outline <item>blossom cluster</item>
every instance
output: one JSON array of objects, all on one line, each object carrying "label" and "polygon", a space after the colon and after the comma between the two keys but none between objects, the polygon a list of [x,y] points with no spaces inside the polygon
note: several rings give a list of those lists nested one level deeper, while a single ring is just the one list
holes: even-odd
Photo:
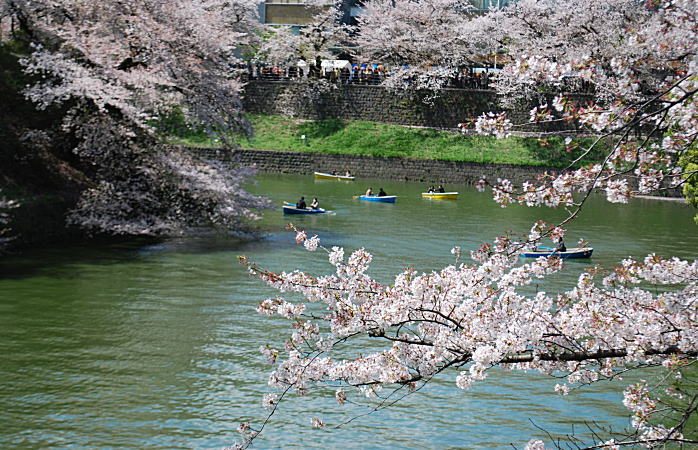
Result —
[{"label": "blossom cluster", "polygon": [[[451,265],[437,271],[419,274],[410,268],[396,275],[391,285],[381,284],[366,275],[372,256],[364,249],[355,250],[345,261],[343,249],[334,246],[327,256],[335,272],[318,278],[298,271],[272,274],[247,262],[250,272],[282,292],[302,294],[304,304],[276,298],[262,302],[258,311],[290,318],[292,332],[283,351],[262,347],[262,352],[276,364],[268,382],[271,388],[305,394],[320,384],[342,382],[346,387],[335,393],[336,402],[346,403],[352,387],[359,394],[374,398],[386,387],[404,385],[410,387],[448,369],[456,369],[455,385],[466,390],[487,377],[490,369],[497,364],[512,369],[568,374],[567,383],[554,389],[564,394],[572,387],[615,377],[621,370],[661,361],[691,361],[698,348],[698,330],[695,303],[698,291],[698,263],[649,256],[642,261],[627,259],[616,271],[598,281],[593,273],[581,274],[574,289],[553,296],[542,291],[530,296],[517,291],[563,268],[559,258],[541,258],[527,264],[517,265],[517,256],[524,246],[505,235],[472,255],[478,263]],[[565,230],[537,222],[528,236],[533,242],[548,231],[561,238]],[[348,344],[364,336],[385,344],[383,348],[367,347],[356,342],[354,357],[344,354]],[[657,292],[639,287],[645,283],[682,286],[672,292]],[[661,433],[661,429],[644,421],[634,423],[646,435]],[[306,314],[306,304],[317,303],[327,312],[322,316]],[[635,414],[644,403],[629,399],[627,404]]]},{"label": "blossom cluster", "polygon": [[[689,55],[695,55],[697,47],[692,31],[697,25],[695,0],[659,1],[653,11],[628,4],[628,10],[619,4],[612,7],[592,0],[568,0],[560,2],[520,2],[485,20],[496,20],[508,24],[501,33],[514,43],[507,48],[514,61],[499,74],[497,86],[501,95],[535,101],[539,91],[546,90],[556,94],[551,103],[558,116],[552,117],[547,101],[530,110],[530,122],[557,120],[571,122],[600,136],[590,145],[581,149],[581,156],[560,173],[518,186],[504,180],[494,191],[495,199],[504,205],[514,202],[530,205],[573,206],[572,192],[588,193],[592,189],[604,190],[610,202],[626,202],[634,195],[651,193],[680,186],[690,174],[683,174],[678,162],[682,156],[689,154],[698,131],[698,118],[695,100],[698,62]],[[573,166],[597,147],[604,145],[610,148],[604,160],[598,164],[580,169]],[[582,96],[560,92],[577,79],[594,95]],[[490,124],[478,131],[501,136],[502,132]],[[593,22],[595,32],[573,25]],[[671,71],[667,71],[667,61],[674,61]],[[565,144],[570,149],[571,139]]]},{"label": "blossom cluster", "polygon": [[479,116],[475,124],[475,128],[478,133],[485,134],[492,134],[499,138],[504,138],[510,136],[510,132],[512,127],[512,122],[507,117],[507,113],[502,113],[496,114],[491,112]]}]

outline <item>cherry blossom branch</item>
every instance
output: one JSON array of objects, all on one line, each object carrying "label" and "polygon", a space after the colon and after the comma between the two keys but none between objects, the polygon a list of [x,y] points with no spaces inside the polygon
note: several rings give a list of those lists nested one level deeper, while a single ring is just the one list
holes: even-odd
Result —
[{"label": "cherry blossom branch", "polygon": [[597,445],[585,447],[584,446],[583,450],[589,450],[603,448],[612,448],[620,446],[628,446],[641,444],[662,443],[670,442],[683,443],[698,443],[698,440],[679,438],[661,438],[641,439],[630,441],[626,441],[618,442],[614,441],[610,443],[605,443]]}]

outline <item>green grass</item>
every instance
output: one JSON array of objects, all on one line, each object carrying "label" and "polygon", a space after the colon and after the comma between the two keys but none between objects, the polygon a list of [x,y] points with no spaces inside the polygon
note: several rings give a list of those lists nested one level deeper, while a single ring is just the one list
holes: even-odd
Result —
[{"label": "green grass", "polygon": [[[581,149],[566,150],[563,138],[551,137],[544,142],[532,137],[511,137],[503,140],[488,136],[475,136],[452,132],[408,127],[363,121],[332,119],[317,121],[309,121],[273,115],[255,115],[250,117],[256,135],[251,138],[237,137],[241,148],[269,150],[307,152],[421,159],[431,159],[489,163],[504,163],[520,165],[536,165],[565,166],[580,154]],[[213,144],[204,133],[190,132],[179,136],[178,141],[185,144],[204,146]],[[574,140],[582,145],[589,144],[591,139],[584,138]],[[306,140],[300,139],[305,134]]]}]

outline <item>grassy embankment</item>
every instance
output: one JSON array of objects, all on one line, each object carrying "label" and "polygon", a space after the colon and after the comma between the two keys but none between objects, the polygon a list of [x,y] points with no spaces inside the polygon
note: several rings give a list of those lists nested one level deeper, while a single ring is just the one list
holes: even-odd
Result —
[{"label": "grassy embankment", "polygon": [[[466,135],[456,132],[417,128],[363,121],[332,119],[317,121],[310,121],[271,115],[255,115],[250,117],[255,134],[253,138],[237,137],[241,148],[251,149],[346,154],[382,157],[394,157],[524,165],[565,166],[580,154],[581,148],[566,149],[564,138],[551,137],[544,140],[531,137],[511,137],[503,140],[488,136]],[[160,124],[161,132],[174,137],[177,143],[199,146],[216,146],[205,133],[185,129],[174,121]],[[590,144],[591,139],[584,138],[574,140],[582,146]]]}]

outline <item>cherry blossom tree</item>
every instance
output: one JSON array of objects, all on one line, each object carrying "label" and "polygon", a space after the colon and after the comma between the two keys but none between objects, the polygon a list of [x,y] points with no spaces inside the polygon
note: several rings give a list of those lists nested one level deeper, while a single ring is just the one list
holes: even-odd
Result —
[{"label": "cherry blossom tree", "polygon": [[[679,188],[695,171],[682,172],[679,161],[692,152],[697,134],[695,110],[696,76],[696,45],[693,37],[696,25],[695,1],[659,2],[650,10],[638,5],[603,5],[599,2],[561,1],[559,10],[548,8],[545,2],[522,1],[502,13],[507,29],[529,30],[509,39],[520,44],[511,46],[513,62],[506,66],[498,78],[498,91],[508,97],[533,96],[541,92],[549,94],[538,98],[545,101],[531,110],[531,122],[552,121],[576,122],[598,137],[583,153],[582,157],[600,145],[607,145],[609,149],[604,160],[590,167],[573,169],[574,163],[560,173],[523,186],[518,191],[507,182],[495,187],[495,193],[502,201],[578,208],[584,203],[573,200],[572,192],[579,191],[587,194],[594,188],[605,189],[610,202],[624,202],[633,195]],[[505,115],[481,117],[477,123],[478,130],[505,135],[516,127]],[[580,81],[592,89],[593,97],[581,99],[565,92],[569,79]],[[567,140],[569,146],[576,146],[572,139]]]},{"label": "cherry blossom tree", "polygon": [[9,235],[11,231],[10,223],[11,221],[11,210],[19,206],[17,202],[0,196],[0,253],[2,253],[4,248],[14,239]]},{"label": "cherry blossom tree", "polygon": [[454,76],[460,67],[472,65],[488,56],[496,49],[496,45],[483,30],[473,27],[474,8],[469,2],[460,0],[427,0],[423,1],[401,0],[375,0],[366,2],[362,14],[358,17],[359,29],[356,39],[359,57],[368,61],[377,61],[390,67],[391,75],[385,81],[386,86],[404,90],[440,90],[450,77]]},{"label": "cherry blossom tree", "polygon": [[[404,270],[386,285],[366,275],[373,256],[363,248],[346,255],[342,247],[322,248],[318,237],[296,230],[296,240],[309,251],[326,250],[332,272],[318,277],[302,271],[272,272],[242,258],[250,273],[288,296],[266,299],[257,308],[261,314],[288,318],[292,328],[284,350],[264,345],[259,350],[275,366],[268,383],[273,390],[262,401],[273,414],[281,400],[291,393],[305,394],[320,386],[341,384],[334,394],[339,405],[363,395],[378,398],[377,410],[396,402],[396,393],[418,390],[439,373],[451,373],[457,387],[465,390],[486,379],[494,366],[566,377],[554,390],[563,395],[574,387],[620,377],[625,372],[644,367],[660,367],[666,379],[681,378],[678,387],[659,384],[640,382],[625,389],[623,402],[633,417],[631,434],[595,440],[590,448],[698,443],[698,435],[686,425],[698,410],[694,376],[698,355],[698,262],[650,254],[642,260],[624,259],[611,271],[580,274],[575,286],[560,293],[532,292],[527,286],[562,269],[560,258],[550,257],[519,265],[517,255],[546,236],[558,241],[565,235],[565,225],[579,215],[593,190],[603,190],[610,202],[626,202],[631,196],[678,188],[695,175],[695,166],[680,162],[695,156],[698,116],[696,109],[698,48],[695,0],[658,1],[646,6],[635,2],[583,0],[546,1],[522,0],[509,8],[473,18],[456,27],[456,19],[439,21],[461,12],[452,5],[442,14],[429,15],[425,5],[443,5],[439,2],[409,5],[420,12],[414,24],[406,16],[400,25],[391,21],[403,14],[389,2],[369,3],[362,24],[394,24],[398,33],[382,45],[366,26],[361,31],[365,51],[399,61],[432,64],[430,48],[471,39],[476,30],[490,30],[489,37],[508,52],[509,62],[496,83],[501,96],[538,102],[530,115],[530,122],[576,122],[597,139],[582,153],[586,154],[602,144],[607,151],[603,159],[588,167],[571,166],[515,187],[509,180],[481,181],[481,187],[491,185],[494,199],[503,206],[514,203],[566,208],[570,215],[559,224],[535,223],[527,236],[503,236],[470,253],[471,263],[462,262],[461,249],[454,247],[455,263],[429,273]],[[505,114],[492,112],[477,119],[477,131],[505,137],[518,127]],[[243,446],[249,445],[264,427],[242,424]],[[541,440],[530,440],[527,449],[545,448]],[[324,427],[323,418],[311,418],[312,426]],[[445,59],[460,62],[470,58],[465,54]],[[575,95],[581,86],[589,95]],[[437,22],[449,30],[435,30]],[[566,145],[577,145],[571,135]]]},{"label": "cherry blossom tree", "polygon": [[256,218],[255,209],[265,207],[268,203],[245,192],[241,186],[251,174],[246,170],[235,170],[161,143],[149,124],[152,120],[174,111],[182,111],[191,124],[204,127],[228,146],[231,132],[247,132],[248,126],[242,115],[239,91],[241,85],[234,70],[236,50],[252,44],[256,37],[256,5],[250,1],[191,0],[173,1],[148,0],[87,2],[70,0],[52,1],[3,0],[1,12],[18,26],[13,38],[29,42],[30,52],[22,61],[26,73],[37,81],[26,88],[25,95],[41,109],[52,107],[64,108],[61,126],[41,132],[49,133],[48,140],[68,143],[90,181],[80,201],[69,217],[69,221],[95,232],[149,234],[177,233],[194,226],[209,225],[246,229],[249,220]]},{"label": "cherry blossom tree", "polygon": [[304,76],[291,79],[284,92],[277,99],[276,109],[291,117],[299,115],[304,111],[316,110],[319,103],[324,95],[338,87],[321,76],[322,60],[331,60],[336,58],[336,49],[347,45],[353,28],[341,22],[342,12],[340,8],[341,2],[310,1],[304,4],[314,15],[312,20],[297,30],[288,26],[273,27],[258,48],[254,58],[254,62],[266,65],[272,64],[284,67],[297,67],[305,71]]},{"label": "cherry blossom tree", "polygon": [[[500,183],[495,189],[497,196],[504,201],[577,207],[571,196],[572,191],[588,192],[593,188],[607,189],[609,200],[624,201],[635,193],[646,194],[662,189],[676,189],[694,179],[695,167],[682,174],[680,167],[690,164],[688,156],[696,137],[694,113],[695,107],[695,2],[658,2],[643,6],[632,1],[605,2],[584,0],[545,1],[522,0],[507,8],[482,15],[472,15],[468,8],[445,2],[419,2],[419,6],[380,1],[369,3],[358,40],[360,48],[372,57],[383,57],[400,64],[411,64],[412,76],[404,75],[390,84],[406,82],[416,89],[437,89],[443,85],[443,76],[462,64],[485,61],[483,49],[496,48],[506,52],[508,64],[497,78],[496,87],[505,106],[515,101],[535,104],[530,114],[530,122],[550,124],[577,124],[584,131],[598,136],[560,176],[550,176],[517,189],[509,183]],[[528,123],[513,123],[506,113],[494,112],[472,120],[478,132],[505,137]],[[595,166],[573,170],[578,162],[601,146],[610,147],[606,159]],[[400,16],[406,9],[419,11],[414,22]],[[393,21],[399,21],[387,43],[381,43]],[[568,151],[580,147],[570,136],[566,142]],[[449,51],[449,57],[441,56],[436,47]],[[429,69],[442,60],[441,70]]]},{"label": "cherry blossom tree", "polygon": [[[678,161],[690,151],[695,141],[695,50],[696,4],[692,1],[660,2],[644,5],[628,0],[609,2],[590,0],[522,0],[509,7],[483,15],[475,15],[466,7],[444,0],[399,4],[382,0],[368,3],[357,40],[360,49],[370,57],[383,58],[396,64],[409,64],[412,74],[392,78],[391,85],[405,81],[415,89],[437,89],[443,85],[443,78],[460,65],[484,61],[488,49],[496,48],[506,53],[508,63],[497,78],[495,86],[505,106],[515,101],[534,104],[529,122],[576,124],[584,131],[598,136],[560,176],[546,178],[539,183],[529,183],[517,190],[506,182],[495,190],[502,200],[538,204],[575,206],[570,193],[575,190],[586,192],[593,188],[607,189],[609,200],[622,202],[634,193],[642,194],[679,187],[696,172],[692,170],[682,175]],[[513,123],[506,113],[492,112],[473,120],[476,131],[504,137],[530,123]],[[608,146],[607,158],[596,166],[575,170],[576,164],[600,146]],[[570,150],[578,146],[571,137],[566,143]],[[403,15],[416,11],[413,21]]]}]

